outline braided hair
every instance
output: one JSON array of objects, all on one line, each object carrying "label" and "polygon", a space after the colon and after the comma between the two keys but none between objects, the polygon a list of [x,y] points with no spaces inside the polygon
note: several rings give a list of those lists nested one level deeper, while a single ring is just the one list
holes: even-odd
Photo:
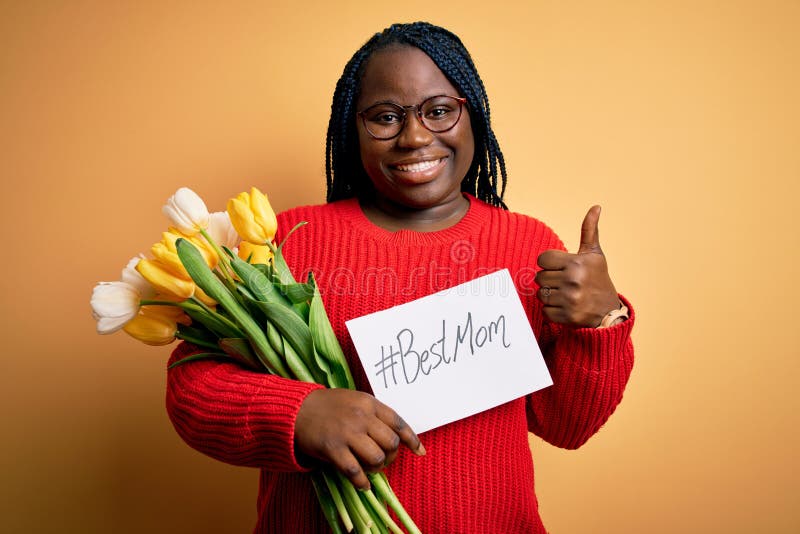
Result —
[{"label": "braided hair", "polygon": [[462,182],[461,189],[490,204],[507,209],[503,200],[507,179],[504,159],[490,123],[490,107],[485,88],[469,53],[456,35],[443,28],[424,22],[416,22],[408,24],[394,24],[371,38],[356,52],[346,65],[335,89],[326,139],[327,202],[349,198],[371,189],[371,183],[361,162],[358,135],[354,120],[360,83],[368,58],[377,51],[391,46],[402,45],[415,47],[425,52],[467,101],[475,142],[475,154],[471,165]]}]

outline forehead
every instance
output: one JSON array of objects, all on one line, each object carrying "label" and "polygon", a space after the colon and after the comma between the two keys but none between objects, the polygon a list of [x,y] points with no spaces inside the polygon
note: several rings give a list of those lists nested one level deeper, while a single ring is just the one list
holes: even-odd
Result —
[{"label": "forehead", "polygon": [[404,105],[414,105],[431,96],[444,94],[454,96],[460,96],[458,92],[429,56],[418,48],[407,46],[394,46],[374,52],[367,61],[360,84],[358,107],[362,108],[377,102],[389,100]]}]

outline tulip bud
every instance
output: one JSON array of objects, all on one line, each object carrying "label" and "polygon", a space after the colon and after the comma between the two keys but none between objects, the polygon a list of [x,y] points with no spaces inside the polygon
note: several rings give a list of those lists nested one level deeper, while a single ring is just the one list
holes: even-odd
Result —
[{"label": "tulip bud", "polygon": [[216,306],[217,302],[206,294],[202,289],[198,287],[188,274],[184,275],[175,274],[172,269],[158,259],[141,259],[135,268],[157,291],[162,300],[172,300],[183,301],[193,296],[209,307]]},{"label": "tulip bud", "polygon": [[266,245],[256,245],[246,241],[242,241],[238,249],[237,253],[240,258],[252,264],[267,264],[271,260],[273,255],[271,249]]},{"label": "tulip bud", "polygon": [[136,339],[146,344],[156,346],[169,344],[174,341],[177,330],[177,325],[175,320],[171,316],[171,312],[164,313],[162,309],[173,308],[170,306],[147,306],[142,308],[138,315],[124,326],[124,331]]},{"label": "tulip bud", "polygon": [[174,273],[172,269],[158,259],[142,259],[136,266],[136,270],[160,293],[164,293],[175,296],[182,300],[190,297],[194,294],[195,288],[195,284],[188,276],[188,274],[184,276]]},{"label": "tulip bud", "polygon": [[178,238],[182,238],[187,239],[197,246],[208,266],[213,269],[216,265],[219,259],[217,254],[205,240],[194,237],[187,237],[183,235],[175,229],[162,233],[162,240],[151,247],[151,252],[155,258],[159,260],[164,267],[173,274],[182,278],[189,279],[190,277],[188,273],[178,257],[175,243]]},{"label": "tulip bud", "polygon": [[209,212],[204,202],[195,192],[188,188],[182,187],[172,196],[168,199],[166,204],[163,206],[162,211],[179,231],[188,236],[192,236],[208,226],[209,218]]},{"label": "tulip bud", "polygon": [[275,214],[270,205],[267,196],[253,186],[250,193],[243,192],[236,197],[229,200],[227,204],[227,211],[234,227],[243,240],[259,245],[263,245],[274,238],[277,228],[277,220]]},{"label": "tulip bud", "polygon": [[236,247],[240,240],[227,212],[223,211],[210,213],[209,224],[207,230],[208,235],[219,245],[232,249]]},{"label": "tulip bud", "polygon": [[93,311],[93,316],[97,321],[97,333],[102,334],[109,334],[117,331],[137,315],[140,305],[140,294],[133,285],[119,281],[113,282],[102,282],[94,287],[91,299],[91,304]]}]

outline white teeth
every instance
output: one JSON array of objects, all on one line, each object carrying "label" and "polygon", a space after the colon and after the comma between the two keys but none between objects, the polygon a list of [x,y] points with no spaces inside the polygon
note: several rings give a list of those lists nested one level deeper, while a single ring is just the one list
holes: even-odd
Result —
[{"label": "white teeth", "polygon": [[443,160],[439,159],[437,160],[427,161],[406,165],[397,165],[396,168],[401,171],[408,172],[421,172],[436,166]]}]

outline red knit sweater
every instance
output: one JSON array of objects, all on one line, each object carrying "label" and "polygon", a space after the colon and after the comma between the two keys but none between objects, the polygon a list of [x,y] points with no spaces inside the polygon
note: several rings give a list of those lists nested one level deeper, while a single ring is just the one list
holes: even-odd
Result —
[{"label": "red knit sweater", "polygon": [[[313,270],[334,329],[349,360],[359,389],[371,391],[344,324],[346,320],[407,302],[504,267],[509,269],[552,375],[554,385],[528,396],[420,435],[428,454],[419,458],[404,448],[386,472],[393,489],[425,534],[487,534],[544,533],[534,490],[534,469],[526,433],[530,431],[558,447],[577,448],[600,428],[620,401],[634,361],[630,333],[634,318],[607,329],[571,329],[547,322],[535,297],[534,269],[538,254],[547,249],[564,247],[551,229],[533,218],[500,210],[469,196],[470,208],[464,218],[454,226],[438,232],[386,231],[370,223],[354,200],[294,209],[279,215],[279,227],[284,234],[299,221],[310,222],[291,236],[283,251],[298,280]],[[316,502],[310,480],[293,455],[294,419],[306,395],[319,386],[246,371],[230,363],[198,361],[168,371],[167,410],[177,431],[189,445],[210,456],[232,464],[261,468],[257,533],[299,534],[329,531]],[[192,347],[184,343],[177,348],[172,359],[185,355]]]}]

